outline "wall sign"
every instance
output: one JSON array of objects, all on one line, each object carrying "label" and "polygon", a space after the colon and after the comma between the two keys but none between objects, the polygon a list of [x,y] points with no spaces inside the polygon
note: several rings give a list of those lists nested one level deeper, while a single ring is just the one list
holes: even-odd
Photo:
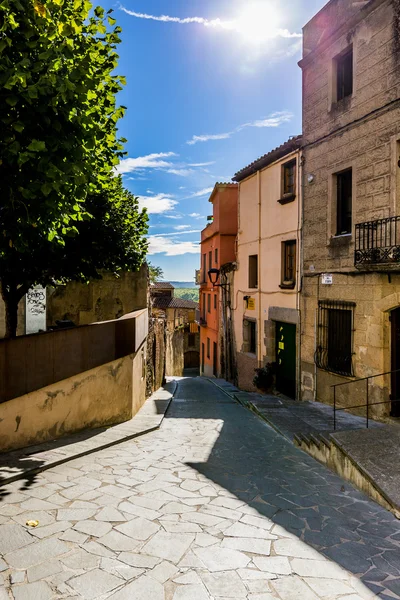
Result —
[{"label": "wall sign", "polygon": [[256,310],[255,301],[255,299],[253,298],[249,298],[247,301],[247,309],[250,310]]},{"label": "wall sign", "polygon": [[331,274],[322,274],[322,284],[325,285],[332,285],[333,283],[333,275]]},{"label": "wall sign", "polygon": [[46,331],[46,288],[39,286],[35,286],[29,290],[26,295],[25,317],[26,327],[26,334],[36,333],[39,331]]}]

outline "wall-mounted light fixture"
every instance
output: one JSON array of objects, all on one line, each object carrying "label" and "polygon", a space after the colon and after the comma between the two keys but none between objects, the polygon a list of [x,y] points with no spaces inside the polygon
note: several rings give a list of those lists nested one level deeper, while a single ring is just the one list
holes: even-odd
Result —
[{"label": "wall-mounted light fixture", "polygon": [[218,282],[220,275],[220,270],[215,268],[208,270],[208,276],[211,283],[213,287],[216,287],[229,288],[229,283],[218,283]]},{"label": "wall-mounted light fixture", "polygon": [[315,178],[316,177],[312,174],[308,174],[307,176],[307,180],[309,184],[312,184],[314,182]]}]

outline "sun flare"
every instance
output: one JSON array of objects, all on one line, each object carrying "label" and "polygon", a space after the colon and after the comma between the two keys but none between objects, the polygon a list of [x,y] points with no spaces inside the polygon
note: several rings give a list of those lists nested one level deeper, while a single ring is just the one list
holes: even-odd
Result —
[{"label": "sun flare", "polygon": [[269,3],[264,2],[259,2],[249,3],[236,20],[237,28],[241,35],[248,41],[258,44],[268,40],[276,36],[279,30],[279,16],[276,8]]}]

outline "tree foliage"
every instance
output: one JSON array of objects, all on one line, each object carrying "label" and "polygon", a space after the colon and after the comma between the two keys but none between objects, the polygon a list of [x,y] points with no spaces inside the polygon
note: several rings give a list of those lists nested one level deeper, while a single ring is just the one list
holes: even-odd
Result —
[{"label": "tree foliage", "polygon": [[153,283],[162,280],[163,276],[163,271],[161,267],[155,266],[148,262],[149,276],[150,282]]},{"label": "tree foliage", "polygon": [[[45,285],[49,280],[86,277],[99,272],[97,268],[118,268],[139,263],[146,251],[142,237],[147,216],[139,212],[136,200],[122,188],[120,180],[114,177],[114,168],[123,154],[123,140],[117,137],[117,123],[124,113],[124,108],[117,105],[116,96],[124,83],[124,78],[114,74],[118,59],[116,51],[120,31],[110,13],[99,7],[91,11],[92,5],[86,0],[49,0],[42,4],[37,0],[0,0],[0,290],[6,304],[8,335],[15,333],[17,304],[32,284],[39,283]],[[109,255],[100,255],[101,249],[108,249]],[[135,221],[138,227],[137,236],[132,225]]]}]

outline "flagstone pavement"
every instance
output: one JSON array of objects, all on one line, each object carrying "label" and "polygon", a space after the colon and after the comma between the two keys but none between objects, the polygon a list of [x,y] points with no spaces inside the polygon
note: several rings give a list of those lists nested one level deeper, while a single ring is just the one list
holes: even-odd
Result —
[{"label": "flagstone pavement", "polygon": [[[0,488],[0,600],[100,599],[125,600],[359,600],[400,598],[400,521],[283,438],[269,426],[203,378],[180,379],[175,397],[160,430],[50,469],[36,476],[32,481],[17,481]],[[28,521],[39,521],[37,527],[28,526]]]}]

